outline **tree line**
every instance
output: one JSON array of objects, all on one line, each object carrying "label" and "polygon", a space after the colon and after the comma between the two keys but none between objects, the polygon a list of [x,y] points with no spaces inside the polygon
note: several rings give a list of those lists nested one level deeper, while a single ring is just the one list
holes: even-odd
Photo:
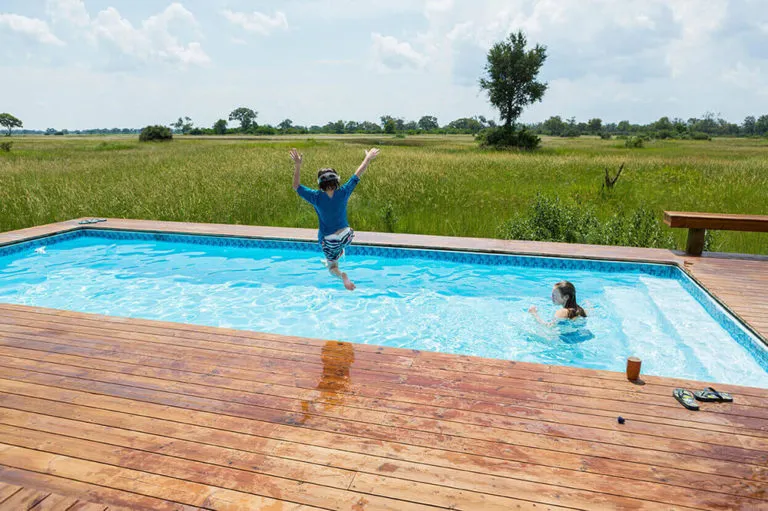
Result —
[{"label": "tree line", "polygon": [[[463,117],[441,125],[435,116],[424,115],[417,121],[406,121],[403,117],[381,116],[379,122],[333,120],[321,126],[296,124],[289,118],[275,125],[256,123],[256,112],[252,110],[254,116],[246,115],[233,126],[225,119],[220,119],[210,128],[195,126],[190,117],[185,116],[168,125],[177,134],[200,135],[249,134],[255,135],[316,134],[470,134],[475,135],[486,129],[497,127],[496,122],[483,116]],[[768,114],[757,116],[747,116],[741,124],[732,123],[711,112],[707,112],[703,116],[686,119],[665,117],[647,124],[632,123],[627,120],[616,122],[605,122],[598,117],[579,122],[572,117],[553,116],[542,122],[523,125],[533,133],[540,135],[567,137],[596,136],[646,135],[655,138],[708,138],[720,136],[735,137],[768,136]],[[13,133],[56,136],[67,135],[136,135],[142,130],[135,128],[99,128],[80,130],[54,129],[38,130],[18,129],[22,124],[14,121],[2,122],[7,119],[0,113],[0,123],[7,137],[13,128]]]}]

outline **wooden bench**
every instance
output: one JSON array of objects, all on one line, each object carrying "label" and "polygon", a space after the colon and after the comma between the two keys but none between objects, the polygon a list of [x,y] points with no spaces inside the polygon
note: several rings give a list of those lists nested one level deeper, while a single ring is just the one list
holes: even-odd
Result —
[{"label": "wooden bench", "polygon": [[706,229],[754,232],[768,232],[768,216],[686,212],[678,212],[664,211],[664,222],[672,228],[689,228],[686,249],[686,255],[700,256],[704,247]]}]

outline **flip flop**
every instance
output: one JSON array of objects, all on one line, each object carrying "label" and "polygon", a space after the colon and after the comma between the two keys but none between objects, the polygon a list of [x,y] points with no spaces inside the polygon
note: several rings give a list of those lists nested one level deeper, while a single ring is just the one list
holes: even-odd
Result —
[{"label": "flip flop", "polygon": [[678,402],[687,409],[697,411],[695,410],[699,410],[699,405],[697,404],[693,393],[685,389],[679,388],[675,388],[673,391],[673,395]]},{"label": "flip flop", "polygon": [[694,397],[698,400],[704,402],[733,402],[733,398],[730,394],[723,392],[719,392],[712,387],[709,387],[705,389],[694,393]]}]

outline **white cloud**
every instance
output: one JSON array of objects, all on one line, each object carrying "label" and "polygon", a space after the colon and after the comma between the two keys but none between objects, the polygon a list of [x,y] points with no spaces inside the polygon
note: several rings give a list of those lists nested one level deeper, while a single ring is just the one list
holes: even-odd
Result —
[{"label": "white cloud", "polygon": [[278,11],[272,16],[267,15],[260,12],[247,13],[243,12],[234,12],[230,10],[225,10],[221,12],[225,18],[232,23],[239,26],[248,31],[255,32],[262,35],[268,35],[277,30],[288,30],[288,23],[286,15],[282,12]]},{"label": "white cloud", "polygon": [[90,21],[90,17],[82,0],[48,0],[46,3],[46,12],[51,19],[53,23],[69,23],[79,27],[84,27],[89,25]]},{"label": "white cloud", "polygon": [[402,42],[391,36],[384,36],[378,33],[371,33],[373,44],[372,50],[375,61],[381,70],[397,70],[411,68],[420,68],[424,67],[427,61],[426,57],[417,51],[407,42]]},{"label": "white cloud", "polygon": [[38,19],[14,14],[0,13],[0,28],[5,27],[11,31],[19,33],[32,38],[44,44],[62,45],[66,44],[53,34],[45,21]]},{"label": "white cloud", "polygon": [[173,34],[171,25],[196,28],[198,24],[193,14],[180,3],[172,3],[164,10],[142,21],[140,26],[136,27],[114,7],[109,7],[99,12],[92,19],[81,0],[49,0],[47,10],[53,21],[62,24],[67,23],[79,29],[79,34],[95,44],[106,42],[122,54],[143,63],[154,62],[170,62],[185,65],[206,65],[211,61],[199,42],[181,43],[178,36]]}]

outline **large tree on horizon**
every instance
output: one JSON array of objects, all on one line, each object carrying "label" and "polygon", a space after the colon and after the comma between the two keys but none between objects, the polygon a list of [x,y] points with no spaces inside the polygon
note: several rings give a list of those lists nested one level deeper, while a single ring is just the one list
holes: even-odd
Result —
[{"label": "large tree on horizon", "polygon": [[12,115],[8,113],[0,113],[0,125],[7,129],[6,136],[10,137],[12,132],[12,128],[19,128],[23,127],[22,121]]},{"label": "large tree on horizon", "polygon": [[547,89],[547,83],[537,80],[539,72],[546,59],[546,47],[538,44],[530,50],[526,50],[527,40],[525,34],[521,31],[510,34],[508,38],[493,45],[487,54],[487,63],[485,67],[485,76],[480,79],[480,87],[487,92],[491,104],[498,109],[505,128],[511,129],[522,112],[524,107],[530,104],[541,100]]},{"label": "large tree on horizon", "polygon": [[258,112],[248,108],[244,107],[239,107],[231,112],[229,116],[229,121],[239,121],[241,125],[241,131],[246,132],[253,126],[256,127],[255,119],[257,118]]}]

